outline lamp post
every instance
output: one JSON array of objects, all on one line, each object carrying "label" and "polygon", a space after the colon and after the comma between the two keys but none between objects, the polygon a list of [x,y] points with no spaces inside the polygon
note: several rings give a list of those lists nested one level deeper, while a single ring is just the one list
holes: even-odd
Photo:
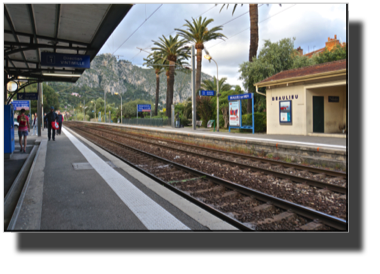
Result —
[{"label": "lamp post", "polygon": [[120,95],[121,99],[121,112],[120,123],[122,123],[122,95],[117,92],[115,92],[116,95]]},{"label": "lamp post", "polygon": [[96,107],[96,99],[95,102],[93,101],[90,102],[93,103],[94,103],[95,109],[94,112],[95,116],[95,120],[97,118]]},{"label": "lamp post", "polygon": [[216,128],[217,126],[217,132],[219,132],[219,90],[218,73],[218,66],[215,60],[210,56],[209,52],[205,49],[206,55],[204,56],[210,63],[212,59],[215,62],[217,70],[217,123]]},{"label": "lamp post", "polygon": [[104,91],[104,122],[106,122],[106,91]]},{"label": "lamp post", "polygon": [[85,100],[84,98],[83,108],[84,114],[83,121],[85,121],[85,110],[87,107],[85,105]]}]

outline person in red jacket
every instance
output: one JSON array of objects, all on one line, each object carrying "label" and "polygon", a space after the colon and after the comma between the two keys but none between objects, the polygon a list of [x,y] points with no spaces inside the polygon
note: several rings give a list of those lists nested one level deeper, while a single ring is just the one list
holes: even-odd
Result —
[{"label": "person in red jacket", "polygon": [[[26,153],[26,149],[28,132],[30,132],[30,130],[29,117],[25,115],[25,109],[21,109],[21,115],[18,115],[17,120],[19,124],[18,131],[20,147],[20,152],[22,152]],[[22,136],[24,136],[24,147],[23,149],[22,142]]]}]

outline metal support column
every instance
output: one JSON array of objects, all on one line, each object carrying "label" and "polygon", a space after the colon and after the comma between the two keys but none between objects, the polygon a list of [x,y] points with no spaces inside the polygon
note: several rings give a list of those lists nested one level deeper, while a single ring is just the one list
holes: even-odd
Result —
[{"label": "metal support column", "polygon": [[[43,91],[43,83],[41,82],[37,84],[38,99],[37,104],[37,119],[38,125],[37,123],[38,136],[41,137],[41,129],[43,117],[42,109]],[[31,111],[30,112],[31,114]]]},{"label": "metal support column", "polygon": [[196,130],[196,99],[195,80],[195,48],[193,44],[191,47],[191,74],[192,92],[192,129],[195,130]]}]

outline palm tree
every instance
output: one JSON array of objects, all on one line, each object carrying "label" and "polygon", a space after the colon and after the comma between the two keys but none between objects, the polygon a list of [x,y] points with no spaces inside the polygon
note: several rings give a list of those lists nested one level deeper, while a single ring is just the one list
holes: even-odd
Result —
[{"label": "palm tree", "polygon": [[[203,80],[202,83],[201,88],[204,90],[212,90],[216,91],[217,89],[217,81],[215,77],[213,77],[213,81],[209,80]],[[231,90],[232,86],[224,82],[228,79],[225,77],[224,77],[219,80],[219,92]]]},{"label": "palm tree", "polygon": [[159,90],[159,76],[163,69],[162,63],[163,65],[163,60],[161,57],[157,52],[154,52],[149,55],[148,56],[146,59],[144,58],[145,63],[142,65],[145,65],[154,69],[156,77],[156,91],[155,108],[155,112],[154,116],[157,116],[158,114],[158,110]]},{"label": "palm tree", "polygon": [[185,39],[190,42],[195,42],[195,48],[197,51],[197,65],[196,78],[195,89],[196,93],[199,89],[201,84],[201,73],[202,55],[202,51],[204,48],[204,43],[205,43],[211,40],[218,39],[222,39],[227,36],[217,31],[222,31],[222,26],[218,26],[213,28],[209,30],[207,26],[215,20],[204,18],[203,21],[201,16],[196,20],[192,18],[193,22],[191,24],[188,20],[184,20],[187,22],[183,26],[187,28],[186,30],[176,29],[181,37],[182,36]]},{"label": "palm tree", "polygon": [[[258,31],[258,5],[256,4],[249,4],[250,26],[250,41],[249,58],[249,62],[252,62],[252,59],[256,57],[257,53],[259,37],[258,36],[259,32]],[[247,111],[248,113],[252,113],[252,102],[250,98],[248,101],[248,106]],[[238,4],[235,4],[232,13],[233,15]],[[249,88],[249,92],[252,92],[253,88],[253,86]],[[225,5],[226,4],[223,4],[220,10],[221,11]],[[229,4],[227,4],[226,9],[228,9]],[[240,5],[243,6],[243,4]]]},{"label": "palm tree", "polygon": [[157,51],[158,54],[162,56],[164,63],[168,61],[169,63],[169,70],[167,91],[166,114],[171,119],[171,106],[173,101],[174,83],[175,65],[176,67],[177,60],[183,60],[189,58],[189,48],[184,46],[187,41],[179,39],[177,34],[174,38],[170,35],[168,39],[163,35],[162,38],[160,36],[159,41],[152,41],[156,47],[152,47],[152,51]]}]

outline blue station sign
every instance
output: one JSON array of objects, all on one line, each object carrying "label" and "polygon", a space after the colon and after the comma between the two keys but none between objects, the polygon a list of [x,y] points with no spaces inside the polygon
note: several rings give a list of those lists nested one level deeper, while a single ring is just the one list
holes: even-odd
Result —
[{"label": "blue station sign", "polygon": [[14,100],[12,103],[14,107],[14,110],[19,110],[23,109],[28,110],[30,109],[30,106],[29,101],[20,101]]},{"label": "blue station sign", "polygon": [[253,95],[252,93],[245,93],[247,94],[232,95],[228,96],[228,100],[230,101],[233,100],[237,100],[252,99]]},{"label": "blue station sign", "polygon": [[17,99],[20,100],[38,100],[38,93],[18,93],[17,95]]},{"label": "blue station sign", "polygon": [[137,107],[138,112],[150,112],[151,110],[151,105],[147,104],[138,104]]},{"label": "blue station sign", "polygon": [[215,91],[213,90],[200,90],[199,93],[200,96],[215,96]]},{"label": "blue station sign", "polygon": [[54,53],[46,52],[42,52],[41,55],[41,65],[44,66],[64,67],[85,68],[90,68],[90,56],[88,55],[66,54]]}]

